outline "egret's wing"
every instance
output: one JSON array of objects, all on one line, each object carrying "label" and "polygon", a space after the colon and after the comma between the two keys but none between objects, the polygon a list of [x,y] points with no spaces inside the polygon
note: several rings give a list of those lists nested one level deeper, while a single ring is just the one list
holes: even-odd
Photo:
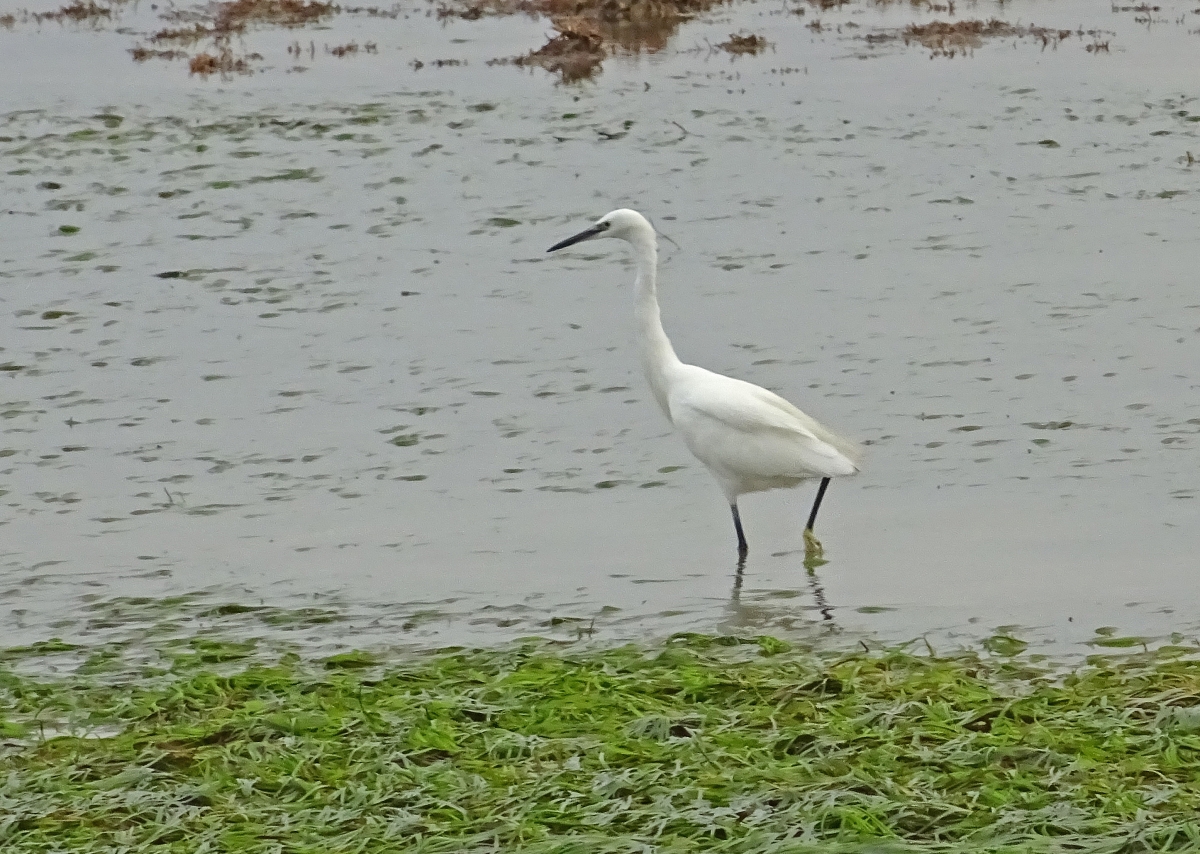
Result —
[{"label": "egret's wing", "polygon": [[717,463],[725,459],[744,472],[761,468],[763,474],[783,474],[792,466],[800,477],[807,473],[852,474],[858,469],[854,461],[853,444],[837,437],[779,396],[752,384],[699,369],[673,389],[670,398],[671,417],[696,455],[706,462]]},{"label": "egret's wing", "polygon": [[862,455],[862,448],[857,443],[837,435],[800,410],[784,398],[768,390],[744,381],[733,380],[741,385],[746,386],[766,404],[782,412],[820,441],[830,446],[857,467]]}]

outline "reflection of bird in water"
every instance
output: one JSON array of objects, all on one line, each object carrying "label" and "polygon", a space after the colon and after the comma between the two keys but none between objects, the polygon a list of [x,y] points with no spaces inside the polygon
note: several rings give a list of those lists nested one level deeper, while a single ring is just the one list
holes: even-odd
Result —
[{"label": "reflection of bird in water", "polygon": [[823,550],[813,531],[817,513],[831,478],[857,473],[858,445],[833,433],[781,397],[758,386],[680,362],[663,330],[656,293],[657,249],[654,227],[639,213],[624,208],[605,215],[589,228],[550,247],[551,252],[584,241],[604,237],[623,239],[633,247],[637,268],[635,289],[637,332],[643,367],[654,396],[691,451],[711,472],[729,500],[741,556],[749,552],[736,501],[744,493],[794,486],[807,479],[822,478],[804,532],[807,555],[818,558]]},{"label": "reflection of bird in water", "polygon": [[[741,598],[746,560],[746,555],[741,555],[737,563],[729,604],[729,611],[735,625],[763,628],[765,623],[776,616],[768,613],[761,605],[745,605]],[[824,624],[831,630],[838,630],[834,615],[834,608],[828,603],[823,586],[814,566],[807,565],[808,586],[817,610],[821,613]]]}]

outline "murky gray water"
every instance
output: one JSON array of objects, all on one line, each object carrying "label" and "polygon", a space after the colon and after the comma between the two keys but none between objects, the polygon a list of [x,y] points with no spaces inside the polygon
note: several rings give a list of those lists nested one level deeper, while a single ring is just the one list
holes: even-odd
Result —
[{"label": "murky gray water", "polygon": [[[335,19],[331,30],[258,34],[261,73],[223,80],[188,78],[185,64],[131,63],[127,34],[54,23],[0,30],[1,75],[22,85],[0,87],[0,505],[0,644],[101,635],[141,612],[116,598],[191,595],[188,619],[207,626],[232,615],[204,610],[224,601],[333,610],[345,619],[309,628],[344,641],[443,644],[592,629],[599,639],[649,637],[680,629],[781,632],[815,623],[888,637],[980,638],[1001,625],[1048,645],[1078,649],[1100,627],[1149,638],[1194,631],[1199,620],[1200,298],[1194,274],[1200,158],[1200,18],[1185,3],[1142,14],[1074,0],[971,6],[961,16],[1109,30],[1109,52],[1086,51],[1095,38],[992,41],[953,61],[896,42],[873,47],[860,36],[936,16],[858,6],[800,16],[777,4],[742,4],[685,27],[661,55],[610,60],[596,82],[562,87],[547,73],[484,64],[538,46],[548,26],[535,20]],[[661,289],[665,324],[682,358],[775,389],[839,430],[871,443],[864,473],[832,486],[818,527],[831,561],[810,579],[802,567],[801,527],[813,489],[748,496],[741,506],[753,550],[737,590],[733,533],[720,492],[655,411],[631,350],[631,274],[619,243],[548,257],[544,248],[618,205],[645,210],[666,236]],[[706,48],[737,30],[767,35],[771,51],[735,60]],[[352,38],[376,40],[379,53],[336,60],[319,49]],[[287,43],[315,37],[318,55],[293,74]]]}]

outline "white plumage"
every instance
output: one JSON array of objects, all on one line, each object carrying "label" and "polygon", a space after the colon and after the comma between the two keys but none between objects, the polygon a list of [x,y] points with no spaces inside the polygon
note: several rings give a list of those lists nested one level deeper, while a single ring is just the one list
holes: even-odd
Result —
[{"label": "white plumage", "polygon": [[737,505],[738,496],[747,493],[794,486],[806,479],[823,478],[804,533],[808,555],[819,555],[822,550],[811,529],[830,478],[857,473],[858,445],[833,433],[780,396],[758,386],[679,361],[662,327],[656,293],[657,245],[654,229],[642,215],[626,208],[610,212],[587,229],[552,246],[550,252],[587,240],[608,237],[626,240],[633,249],[637,266],[635,297],[638,339],[644,371],[657,402],[696,458],[708,468],[724,492],[733,513],[740,555],[748,551]]}]

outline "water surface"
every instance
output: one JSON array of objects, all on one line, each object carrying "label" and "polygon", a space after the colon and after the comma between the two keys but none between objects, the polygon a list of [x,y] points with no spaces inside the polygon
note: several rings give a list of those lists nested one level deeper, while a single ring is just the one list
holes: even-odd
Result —
[{"label": "water surface", "polygon": [[[1180,5],[1145,14],[1088,2],[1026,2],[959,9],[959,15],[1103,31],[1109,50],[1087,51],[1101,36],[990,41],[950,60],[916,44],[863,38],[939,16],[905,7],[736,5],[685,26],[659,54],[611,58],[595,81],[565,87],[544,71],[485,64],[538,46],[548,26],[528,17],[443,22],[420,11],[388,21],[341,16],[321,30],[254,33],[263,61],[252,76],[189,78],[184,63],[132,63],[120,25],[24,24],[0,32],[4,78],[24,81],[0,92],[0,191],[5,199],[0,257],[0,609],[0,644],[93,636],[159,618],[120,598],[187,595],[189,624],[260,620],[210,609],[227,601],[337,614],[305,630],[340,643],[488,643],[534,633],[622,640],[683,630],[784,633],[813,627],[955,644],[1005,629],[1048,646],[1080,650],[1095,634],[1194,637],[1197,607],[1200,303],[1192,270],[1197,216],[1197,15]],[[737,582],[732,526],[719,491],[663,421],[642,382],[631,340],[631,272],[621,244],[600,242],[548,257],[544,248],[619,205],[646,211],[665,236],[660,290],[666,327],[683,359],[765,385],[870,447],[862,475],[833,483],[818,527],[831,561],[810,578],[802,566],[801,528],[813,488],[745,497],[741,507],[753,553]],[[769,51],[735,59],[709,48],[735,31],[766,35]],[[336,60],[320,47],[370,37],[379,51]],[[285,47],[298,37],[317,45],[301,73]],[[124,13],[147,29],[154,15],[138,6]]]}]

